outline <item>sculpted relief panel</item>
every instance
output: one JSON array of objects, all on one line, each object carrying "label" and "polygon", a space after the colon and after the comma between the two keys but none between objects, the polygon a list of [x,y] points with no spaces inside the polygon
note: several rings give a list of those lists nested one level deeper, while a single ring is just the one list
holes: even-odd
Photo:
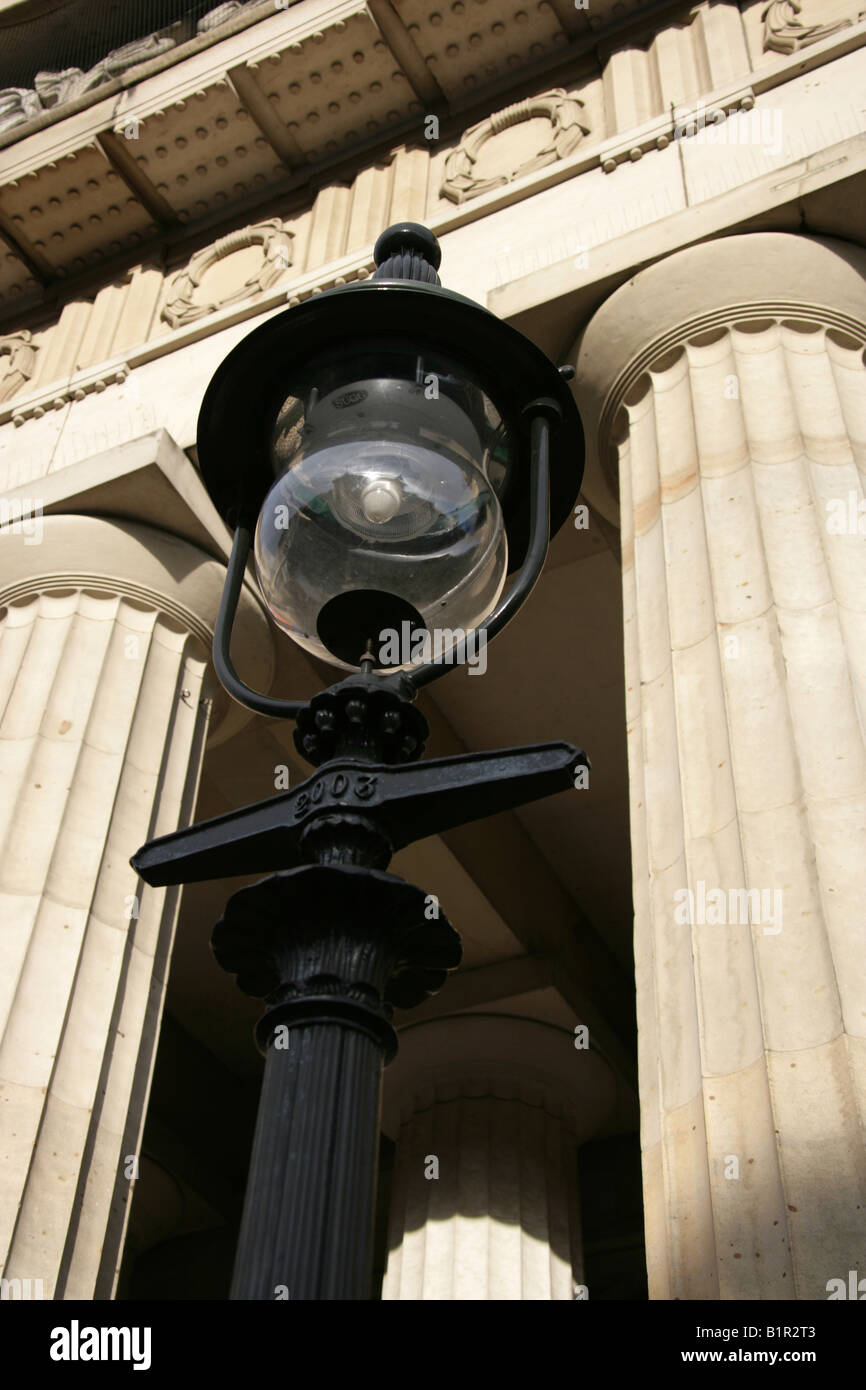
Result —
[{"label": "sculpted relief panel", "polygon": [[26,330],[0,337],[0,403],[9,400],[32,378],[36,361],[37,347],[32,341],[31,331]]},{"label": "sculpted relief panel", "polygon": [[[214,9],[206,13],[198,22],[196,28],[198,33],[205,33],[219,27],[232,19],[243,10],[259,3],[259,0],[225,0],[225,3],[220,4]],[[274,5],[274,8],[287,8],[286,4]]]},{"label": "sculpted relief panel", "polygon": [[[560,89],[556,89],[514,104],[495,114],[466,131],[459,145],[447,157],[440,196],[458,204],[516,180],[525,175],[570,155],[590,129],[583,102]],[[531,126],[528,152],[516,148],[522,143],[509,138],[499,139],[502,134],[526,123]]]},{"label": "sculpted relief panel", "polygon": [[790,55],[839,31],[850,26],[855,22],[854,18],[843,18],[827,24],[808,24],[799,18],[803,10],[800,0],[772,0],[762,13],[764,24],[763,46],[765,50]]},{"label": "sculpted relief panel", "polygon": [[0,91],[0,133],[26,121],[39,114],[43,108],[38,94],[34,90],[19,88],[10,88]]},{"label": "sculpted relief panel", "polygon": [[[39,72],[33,77],[34,89],[14,88],[0,90],[0,134],[37,116],[42,112],[64,104],[122,75],[133,67],[145,63],[177,46],[183,39],[160,31],[135,39],[113,51],[87,71],[73,67],[57,72]],[[208,33],[233,19],[239,12],[258,4],[260,0],[229,0],[202,16],[196,26],[196,33]]]},{"label": "sculpted relief panel", "polygon": [[286,231],[278,218],[231,233],[195,254],[184,269],[175,276],[169,286],[161,317],[172,329],[184,326],[233,303],[242,301],[270,287],[292,264],[293,233]]},{"label": "sculpted relief panel", "polygon": [[176,42],[171,38],[151,35],[143,39],[133,41],[112,52],[86,72],[74,67],[55,73],[40,72],[35,75],[34,86],[43,106],[49,108],[73,100],[82,94],[121,75],[131,67],[149,60],[174,47]]},{"label": "sculpted relief panel", "polygon": [[129,69],[147,61],[174,47],[175,39],[154,34],[127,44],[112,52],[86,72],[74,67],[58,72],[38,72],[34,79],[34,90],[11,88],[0,91],[0,133],[30,119],[42,111],[76,99],[81,95],[121,75]]}]

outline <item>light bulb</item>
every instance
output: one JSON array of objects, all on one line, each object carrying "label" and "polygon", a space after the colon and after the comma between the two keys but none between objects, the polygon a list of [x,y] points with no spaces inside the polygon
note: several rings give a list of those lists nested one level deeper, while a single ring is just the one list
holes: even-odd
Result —
[{"label": "light bulb", "polygon": [[279,473],[261,511],[255,537],[255,559],[261,592],[276,623],[312,654],[354,669],[371,643],[377,664],[393,666],[385,633],[402,629],[407,619],[413,631],[456,634],[443,640],[448,650],[460,642],[459,632],[478,628],[496,605],[507,574],[507,541],[499,500],[486,470],[497,433],[485,412],[483,398],[442,363],[436,392],[413,357],[405,361],[402,351],[381,356],[395,370],[350,377],[329,364],[312,365],[305,391],[287,399],[273,428],[272,459]]},{"label": "light bulb", "polygon": [[371,522],[380,524],[390,522],[400,508],[402,500],[399,488],[393,481],[378,479],[367,487],[362,495],[362,508],[367,519]]}]

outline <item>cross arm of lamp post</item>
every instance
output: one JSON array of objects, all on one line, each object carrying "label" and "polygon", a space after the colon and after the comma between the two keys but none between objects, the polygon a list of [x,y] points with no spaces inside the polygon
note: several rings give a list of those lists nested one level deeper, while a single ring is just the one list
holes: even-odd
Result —
[{"label": "cross arm of lamp post", "polygon": [[590,766],[584,752],[565,742],[546,743],[396,766],[345,759],[331,760],[297,788],[275,797],[150,841],[133,856],[130,864],[150,886],[162,886],[292,868],[304,862],[367,862],[383,868],[393,852],[415,841],[573,787],[576,768]]}]

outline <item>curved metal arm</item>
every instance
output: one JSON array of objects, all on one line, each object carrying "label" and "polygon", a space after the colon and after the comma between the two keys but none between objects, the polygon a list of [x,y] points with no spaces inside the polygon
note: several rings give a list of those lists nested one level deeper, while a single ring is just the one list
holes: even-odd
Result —
[{"label": "curved metal arm", "polygon": [[[546,413],[539,413],[532,418],[530,432],[530,537],[525,559],[512,585],[485,622],[474,631],[486,641],[493,638],[517,612],[531,593],[541,573],[549,544],[550,520],[549,447],[549,422]],[[444,657],[404,674],[416,691],[452,669],[453,664]]]},{"label": "curved metal arm", "polygon": [[295,718],[305,706],[304,702],[279,700],[252,690],[237,675],[230,657],[231,637],[239,598],[244,578],[246,564],[252,542],[252,534],[248,528],[239,525],[236,529],[214,632],[213,657],[217,677],[230,696],[246,708],[272,717]]}]

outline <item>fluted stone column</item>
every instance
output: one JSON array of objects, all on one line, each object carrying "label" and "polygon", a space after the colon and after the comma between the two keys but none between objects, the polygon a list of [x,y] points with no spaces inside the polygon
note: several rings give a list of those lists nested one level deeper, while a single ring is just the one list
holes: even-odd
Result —
[{"label": "fluted stone column", "polygon": [[650,1297],[666,1299],[827,1299],[828,1281],[866,1270],[866,745],[866,367],[866,254],[849,245],[780,234],[758,234],[708,242],[657,263],[616,292],[592,319],[575,352],[584,420],[593,443],[590,489],[609,502],[620,489],[643,1162]]},{"label": "fluted stone column", "polygon": [[[239,710],[217,695],[209,669],[209,645],[224,574],[224,566],[185,542],[148,527],[75,516],[50,516],[37,543],[7,527],[0,534],[0,719],[0,1092],[0,1265],[5,1278],[41,1280],[45,1298],[110,1298],[114,1286],[152,1071],[180,891],[150,889],[140,883],[127,861],[141,843],[191,821],[209,721],[220,737],[238,726]],[[254,629],[245,658],[259,641],[258,679],[270,679],[267,623],[247,596],[246,625]]]},{"label": "fluted stone column", "polygon": [[389,1254],[382,1296],[384,1300],[557,1300],[584,1297],[576,1152],[578,1144],[601,1126],[615,1102],[615,1084],[608,1066],[592,1051],[577,1051],[569,1032],[523,1019],[462,1015],[402,1030],[400,1054],[385,1075],[384,1125],[397,1139],[390,1209]]}]

